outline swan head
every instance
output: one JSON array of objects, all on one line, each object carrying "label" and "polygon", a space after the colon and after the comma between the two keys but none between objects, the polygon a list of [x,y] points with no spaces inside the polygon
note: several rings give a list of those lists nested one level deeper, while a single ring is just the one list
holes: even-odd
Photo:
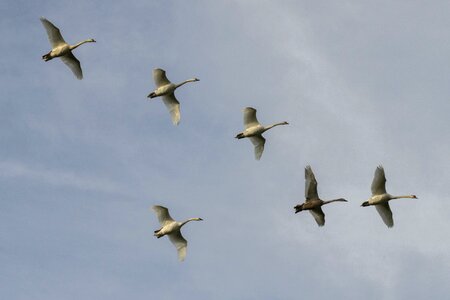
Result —
[{"label": "swan head", "polygon": [[281,123],[284,125],[289,125],[289,123],[285,121]]},{"label": "swan head", "polygon": [[198,81],[201,81],[197,78],[193,78],[194,83],[195,82]]},{"label": "swan head", "polygon": [[90,39],[87,41],[92,42],[97,42],[93,39]]},{"label": "swan head", "polygon": [[361,206],[364,207],[369,206],[370,205],[368,201],[364,201],[366,202],[363,202]]},{"label": "swan head", "polygon": [[411,195],[411,198],[416,199],[418,199],[416,195]]},{"label": "swan head", "polygon": [[201,218],[193,218],[194,221],[203,221],[203,219]]},{"label": "swan head", "polygon": [[293,208],[295,209],[295,213],[297,213],[303,210],[303,204],[299,204],[301,205],[297,205]]}]

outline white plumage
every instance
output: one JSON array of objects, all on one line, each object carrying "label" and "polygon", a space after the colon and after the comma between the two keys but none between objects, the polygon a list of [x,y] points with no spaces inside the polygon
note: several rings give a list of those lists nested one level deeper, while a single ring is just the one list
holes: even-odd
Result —
[{"label": "white plumage", "polygon": [[266,139],[261,135],[266,131],[276,126],[283,125],[288,125],[288,122],[282,122],[278,123],[268,126],[264,126],[259,123],[256,117],[256,109],[251,107],[247,107],[243,110],[244,128],[245,128],[243,132],[237,134],[235,138],[240,139],[245,138],[249,138],[254,146],[254,153],[256,161],[260,159],[264,150]]},{"label": "white plumage", "polygon": [[189,79],[182,82],[178,84],[171,83],[166,76],[166,72],[163,70],[158,68],[153,70],[153,77],[156,87],[154,91],[148,95],[149,98],[153,98],[161,96],[165,105],[169,111],[171,116],[172,121],[174,125],[178,125],[181,117],[180,112],[180,103],[176,98],[174,93],[177,88],[189,82],[195,82],[200,80],[196,78]]},{"label": "white plumage", "polygon": [[393,196],[386,192],[385,184],[386,180],[384,168],[381,165],[376,168],[371,186],[372,196],[366,201],[362,205],[363,207],[367,206],[374,205],[386,226],[390,228],[394,226],[393,215],[388,202],[393,199],[410,198],[417,199],[416,195]]},{"label": "white plumage", "polygon": [[171,217],[167,208],[159,205],[152,206],[152,208],[156,214],[161,227],[159,230],[154,231],[154,235],[158,238],[167,235],[177,250],[179,260],[182,261],[184,260],[186,255],[187,241],[182,235],[180,230],[182,226],[191,221],[201,221],[204,219],[198,218],[190,218],[183,222],[177,222]]},{"label": "white plumage", "polygon": [[66,43],[60,32],[60,30],[48,20],[42,17],[40,19],[43,25],[46,30],[50,44],[51,44],[52,50],[48,53],[42,56],[42,60],[48,61],[59,56],[63,62],[68,66],[76,77],[81,80],[83,77],[81,66],[79,60],[73,55],[72,51],[76,48],[85,43],[94,42],[96,40],[92,39],[85,40],[74,45],[70,45]]}]

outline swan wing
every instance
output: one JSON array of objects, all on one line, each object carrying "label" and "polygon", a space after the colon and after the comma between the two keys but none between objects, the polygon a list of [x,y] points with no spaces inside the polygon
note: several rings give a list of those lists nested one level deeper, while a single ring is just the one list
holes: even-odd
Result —
[{"label": "swan wing", "polygon": [[261,157],[264,150],[265,140],[266,142],[265,138],[259,135],[260,136],[255,136],[249,137],[251,141],[254,146],[254,150],[255,158],[256,160],[260,160]]},{"label": "swan wing", "polygon": [[169,111],[170,112],[172,121],[174,125],[178,125],[180,121],[180,104],[173,93],[168,95],[164,95],[162,98],[165,105]]},{"label": "swan wing", "polygon": [[386,181],[384,169],[380,164],[375,171],[373,181],[371,187],[372,195],[377,195],[384,194],[386,193],[385,184]]},{"label": "swan wing", "polygon": [[375,205],[376,208],[384,223],[389,227],[393,227],[394,225],[393,219],[393,215],[389,205],[387,201],[386,203],[380,204]]},{"label": "swan wing", "polygon": [[61,34],[59,29],[48,20],[46,18],[42,17],[40,19],[43,25],[46,30],[50,44],[51,44],[52,48],[54,48],[62,44],[66,44],[66,43]]},{"label": "swan wing", "polygon": [[260,125],[256,117],[256,109],[255,109],[251,107],[246,107],[243,112],[244,112],[244,123],[245,129],[259,125]]},{"label": "swan wing", "polygon": [[180,261],[183,261],[185,259],[187,246],[187,240],[185,239],[184,238],[179,230],[168,235],[170,240],[176,248],[178,253],[178,257]]},{"label": "swan wing", "polygon": [[171,83],[167,78],[166,76],[166,72],[163,70],[158,68],[153,70],[153,77],[155,84],[157,88]]},{"label": "swan wing", "polygon": [[173,218],[171,217],[167,208],[162,206],[156,205],[152,207],[152,208],[156,214],[159,222],[160,223],[162,227],[163,226],[169,222],[174,222]]},{"label": "swan wing", "polygon": [[322,207],[318,207],[311,210],[310,211],[310,212],[314,218],[318,225],[319,226],[324,226],[325,222],[325,215],[321,208]]},{"label": "swan wing", "polygon": [[317,182],[311,167],[307,166],[305,169],[305,195],[306,201],[308,201],[312,199],[319,199],[317,189]]},{"label": "swan wing", "polygon": [[61,60],[68,66],[76,77],[80,80],[84,77],[83,76],[81,66],[79,61],[70,51],[69,53],[63,56],[60,56]]}]

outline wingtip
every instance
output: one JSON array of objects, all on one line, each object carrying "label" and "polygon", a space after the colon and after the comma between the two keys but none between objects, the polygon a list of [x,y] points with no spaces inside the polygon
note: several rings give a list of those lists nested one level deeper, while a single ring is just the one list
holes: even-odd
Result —
[{"label": "wingtip", "polygon": [[160,205],[153,205],[149,207],[149,210],[152,210],[156,212],[158,208],[164,207]]}]

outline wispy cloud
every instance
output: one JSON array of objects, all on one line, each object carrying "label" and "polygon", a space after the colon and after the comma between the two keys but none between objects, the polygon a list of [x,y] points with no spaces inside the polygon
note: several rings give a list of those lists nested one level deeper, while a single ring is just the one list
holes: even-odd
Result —
[{"label": "wispy cloud", "polygon": [[71,171],[50,169],[40,166],[31,166],[20,162],[10,161],[0,161],[0,176],[7,179],[28,180],[45,185],[69,187],[81,190],[86,190],[107,193],[111,193],[123,195],[130,195],[133,194],[123,186],[106,178],[100,178],[85,174],[76,173]]}]

